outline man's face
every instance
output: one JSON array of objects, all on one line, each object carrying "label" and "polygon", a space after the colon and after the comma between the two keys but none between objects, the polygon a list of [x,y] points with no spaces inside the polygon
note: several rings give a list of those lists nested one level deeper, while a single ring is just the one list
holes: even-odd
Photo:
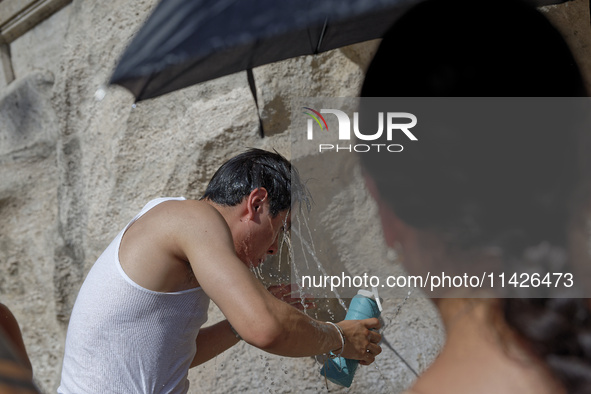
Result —
[{"label": "man's face", "polygon": [[249,227],[243,240],[235,247],[240,258],[250,267],[256,267],[262,263],[268,256],[278,253],[279,245],[285,231],[288,231],[291,225],[291,216],[289,210],[282,211],[275,217],[271,217],[269,209],[269,204],[266,203],[261,206],[261,211],[253,220],[248,223]]}]

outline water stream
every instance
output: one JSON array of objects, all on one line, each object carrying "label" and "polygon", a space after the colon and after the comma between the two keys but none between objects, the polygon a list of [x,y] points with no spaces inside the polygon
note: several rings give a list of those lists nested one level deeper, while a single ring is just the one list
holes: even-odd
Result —
[{"label": "water stream", "polygon": [[[257,381],[261,384],[264,392],[275,393],[287,392],[286,387],[296,381],[309,381],[309,369],[296,366],[296,362],[285,358],[278,364],[275,356],[261,354],[257,359],[257,363],[250,368],[252,375],[258,377]],[[272,270],[265,269],[264,264],[250,268],[254,275],[264,283],[269,281],[276,282],[285,282],[285,277],[274,272],[281,272],[281,267],[291,268],[293,276],[289,278],[291,282],[301,285],[301,277],[298,265],[294,261],[293,239],[288,235],[281,237],[276,265]],[[311,229],[305,215],[294,215],[295,222],[292,226],[292,236],[298,237],[302,252],[301,257],[307,269],[314,267],[324,275],[328,274],[316,252]],[[394,313],[382,314],[381,319],[383,325],[381,346],[391,351],[415,377],[417,372],[392,345],[383,334],[386,328],[396,320],[410,296],[410,292],[394,309]],[[386,386],[388,392],[397,392],[396,385],[380,367],[379,355],[378,360],[374,362],[371,368],[375,369]],[[335,385],[325,386],[324,378],[318,374],[318,390],[321,386],[326,387],[327,392],[336,390],[340,392],[341,388]],[[347,311],[347,305],[337,290],[333,290],[334,298],[338,300],[338,305]],[[339,311],[334,311],[329,307],[325,311],[334,322]],[[300,302],[305,306],[305,290],[298,285]],[[316,357],[314,367],[318,371],[322,365],[323,357]],[[218,365],[228,365],[229,363],[219,363],[214,360],[216,373]],[[360,387],[355,387],[355,380],[350,390],[357,391]],[[358,374],[365,373],[361,369]],[[304,308],[304,314],[309,312]],[[298,294],[293,294],[294,299]],[[283,248],[287,249],[285,254]],[[293,363],[294,367],[289,366]],[[284,257],[287,261],[283,261]]]}]

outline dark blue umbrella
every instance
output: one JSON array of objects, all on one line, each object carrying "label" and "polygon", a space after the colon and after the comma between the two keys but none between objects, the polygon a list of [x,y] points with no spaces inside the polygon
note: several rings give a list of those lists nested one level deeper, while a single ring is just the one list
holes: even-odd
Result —
[{"label": "dark blue umbrella", "polygon": [[[151,98],[201,82],[258,66],[302,55],[313,54],[364,41],[381,37],[403,11],[421,0],[199,0],[162,0],[126,49],[112,76],[110,83],[123,86],[131,91],[138,101]],[[560,3],[565,0],[534,0],[536,4]],[[393,54],[403,59],[404,54]],[[477,14],[465,17],[478,18]]]}]

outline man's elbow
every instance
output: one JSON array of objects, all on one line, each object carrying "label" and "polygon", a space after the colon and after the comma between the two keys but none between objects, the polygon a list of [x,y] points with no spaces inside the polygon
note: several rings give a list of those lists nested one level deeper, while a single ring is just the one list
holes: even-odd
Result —
[{"label": "man's elbow", "polygon": [[244,340],[250,344],[264,351],[272,351],[280,343],[284,340],[285,333],[279,321],[273,319],[264,323],[251,328],[243,337]]}]

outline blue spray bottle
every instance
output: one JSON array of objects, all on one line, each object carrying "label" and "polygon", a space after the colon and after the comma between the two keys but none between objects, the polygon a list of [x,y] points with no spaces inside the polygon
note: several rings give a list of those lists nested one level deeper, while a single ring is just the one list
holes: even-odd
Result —
[{"label": "blue spray bottle", "polygon": [[[376,317],[380,316],[382,308],[376,287],[372,292],[365,290],[359,290],[357,295],[351,301],[345,320],[359,320]],[[352,383],[354,375],[359,363],[357,360],[346,359],[342,357],[335,357],[337,358],[327,360],[320,371],[320,373],[332,382],[346,387],[350,387]]]}]

